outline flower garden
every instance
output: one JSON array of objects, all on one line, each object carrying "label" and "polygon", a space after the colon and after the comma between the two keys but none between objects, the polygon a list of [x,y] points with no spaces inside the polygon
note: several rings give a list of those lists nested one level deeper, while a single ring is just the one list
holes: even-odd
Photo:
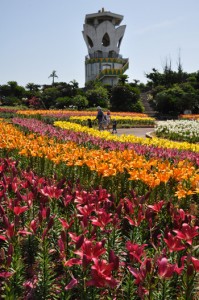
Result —
[{"label": "flower garden", "polygon": [[182,118],[181,120],[174,120],[158,122],[157,127],[156,125],[155,132],[156,136],[164,138],[168,138],[172,140],[182,141],[186,141],[192,143],[199,143],[199,120],[187,119]]},{"label": "flower garden", "polygon": [[[199,145],[195,140],[191,143],[187,140],[181,142],[160,138],[146,139],[133,136],[116,136],[107,131],[102,132],[84,125],[89,112],[29,111],[10,112],[13,118],[1,118],[0,123],[0,289],[1,299],[18,299],[33,300],[40,299],[87,300],[103,299],[127,300],[199,299],[199,220],[198,216],[199,190]],[[123,123],[132,121],[134,125],[152,124],[153,120],[144,115],[120,114],[113,116]],[[95,112],[90,112],[90,116],[95,118]]]}]

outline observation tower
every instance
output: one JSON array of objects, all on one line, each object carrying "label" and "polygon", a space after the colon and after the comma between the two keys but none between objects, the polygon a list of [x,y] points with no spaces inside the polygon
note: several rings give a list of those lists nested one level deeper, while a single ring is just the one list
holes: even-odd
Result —
[{"label": "observation tower", "polygon": [[85,17],[85,22],[83,26],[83,36],[88,49],[88,54],[85,58],[85,78],[86,82],[97,79],[101,81],[105,84],[113,86],[117,84],[118,80],[118,76],[124,73],[128,69],[129,63],[128,59],[123,57],[119,54],[120,50],[121,43],[123,38],[126,27],[126,25],[119,26],[123,19],[123,15],[116,14],[109,11],[105,11],[103,7],[101,11],[100,9],[97,13],[87,14]]}]

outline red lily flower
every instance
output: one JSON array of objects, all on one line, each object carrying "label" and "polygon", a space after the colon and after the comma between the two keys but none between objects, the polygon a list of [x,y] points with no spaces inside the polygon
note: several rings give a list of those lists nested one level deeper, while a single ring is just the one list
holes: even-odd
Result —
[{"label": "red lily flower", "polygon": [[70,259],[64,263],[64,266],[70,266],[68,267],[75,265],[80,265],[82,262],[82,260],[78,258],[72,258]]},{"label": "red lily flower", "polygon": [[62,227],[62,228],[67,230],[71,227],[74,222],[74,220],[70,220],[72,221],[68,224],[68,223],[65,219],[61,218],[59,218],[60,223],[61,221]]},{"label": "red lily flower", "polygon": [[54,216],[51,216],[47,225],[47,228],[43,231],[42,238],[43,240],[45,238],[49,230],[53,227],[54,223]]},{"label": "red lily flower", "polygon": [[129,216],[128,215],[124,217],[129,221],[130,225],[132,225],[138,227],[143,219],[145,219],[145,215],[143,213],[143,209],[142,205],[139,205],[138,216],[133,215],[133,219]]},{"label": "red lily flower", "polygon": [[57,243],[60,251],[60,255],[61,259],[65,259],[66,258],[65,249],[65,244],[63,240],[61,239],[63,238],[59,238]]},{"label": "red lily flower", "polygon": [[78,284],[78,280],[75,278],[74,277],[71,273],[71,275],[72,279],[69,283],[65,288],[65,290],[67,290],[71,289],[77,285]]},{"label": "red lily flower", "polygon": [[4,278],[8,278],[10,277],[15,273],[12,272],[8,272],[4,271],[6,272],[0,272],[0,277]]},{"label": "red lily flower", "polygon": [[197,226],[192,227],[187,224],[188,223],[183,223],[182,226],[181,230],[173,230],[177,235],[178,238],[184,240],[190,245],[192,245],[192,241],[195,236],[199,235],[198,229],[199,227]]},{"label": "red lily flower", "polygon": [[37,226],[37,222],[34,220],[32,220],[30,224],[30,229],[34,232],[32,233],[36,234]]},{"label": "red lily flower", "polygon": [[199,272],[199,260],[197,258],[193,257],[191,257],[191,260],[196,271],[197,272]]},{"label": "red lily flower", "polygon": [[32,232],[30,232],[26,230],[18,230],[17,234],[26,235],[32,235]]},{"label": "red lily flower", "polygon": [[92,216],[91,221],[94,226],[98,226],[99,227],[103,230],[105,229],[106,225],[113,221],[112,216],[112,214],[111,213],[107,213],[104,209],[101,209],[98,213],[97,217],[93,217]]},{"label": "red lily flower", "polygon": [[113,263],[108,263],[108,262],[104,260],[100,260],[94,259],[94,264],[91,268],[91,273],[92,279],[87,282],[86,284],[87,286],[104,287],[108,287],[113,288],[117,286],[118,282],[114,279],[112,275],[113,267]]},{"label": "red lily flower", "polygon": [[88,262],[89,261],[94,260],[98,258],[107,251],[105,250],[107,249],[103,248],[104,244],[104,242],[96,242],[96,244],[88,240],[84,240],[83,245],[82,243],[81,249],[74,252],[74,253],[78,255],[83,259],[84,254],[85,255]]},{"label": "red lily flower", "polygon": [[66,194],[68,195],[64,196],[63,202],[65,207],[67,207],[70,203],[72,201],[73,197],[74,196],[70,195]]},{"label": "red lily flower", "polygon": [[113,268],[114,270],[118,270],[119,266],[119,257],[116,255],[115,254],[113,250],[110,250],[109,255],[109,263],[113,263]]},{"label": "red lily flower", "polygon": [[125,199],[121,199],[120,204],[123,208],[127,214],[132,214],[134,213],[134,209],[135,207],[133,202],[132,204],[132,201],[127,198],[123,198]]},{"label": "red lily flower", "polygon": [[8,227],[6,231],[6,234],[8,238],[12,238],[14,236],[15,232],[15,228],[14,223],[11,223]]},{"label": "red lily flower", "polygon": [[168,278],[172,277],[175,271],[175,269],[176,265],[173,265],[169,263],[167,258],[163,257],[163,258],[158,259],[157,263],[158,265],[158,273],[161,278]]},{"label": "red lily flower", "polygon": [[[77,235],[71,232],[68,233],[68,234],[72,240],[73,241],[69,244],[73,244],[73,243],[77,246],[83,238],[82,235],[77,236]],[[86,232],[88,231],[84,232],[84,235]]]},{"label": "red lily flower", "polygon": [[24,206],[20,207],[21,206],[15,206],[13,210],[15,215],[17,215],[17,216],[24,212],[28,210],[28,206]]},{"label": "red lily flower", "polygon": [[131,259],[135,258],[138,262],[142,263],[141,258],[142,257],[145,255],[144,248],[148,245],[146,244],[141,245],[130,243],[132,242],[128,241],[127,240],[126,247],[129,252],[130,259]]},{"label": "red lily flower", "polygon": [[178,267],[177,263],[175,266],[175,271],[178,275],[182,275],[181,274],[184,269],[184,262],[186,258],[186,256],[182,256],[184,257],[181,257],[181,267]]},{"label": "red lily flower", "polygon": [[1,216],[5,215],[5,211],[2,205],[0,205],[0,214]]},{"label": "red lily flower", "polygon": [[135,284],[138,285],[143,282],[145,278],[147,273],[146,269],[141,267],[140,269],[133,268],[132,266],[128,266],[128,269],[130,272],[135,278]]},{"label": "red lily flower", "polygon": [[20,182],[19,179],[20,178],[15,177],[14,179],[13,177],[12,185],[11,183],[12,189],[14,192],[15,193],[16,193],[19,187]]},{"label": "red lily flower", "polygon": [[154,211],[158,213],[162,208],[163,204],[164,206],[165,201],[162,200],[160,201],[159,202],[154,204],[155,205],[148,205],[148,207],[152,209]]},{"label": "red lily flower", "polygon": [[80,214],[76,215],[79,217],[89,217],[94,210],[95,212],[95,204],[90,204],[82,206],[77,206],[77,210],[78,210]]},{"label": "red lily flower", "polygon": [[32,206],[34,198],[34,194],[32,192],[28,192],[24,195],[21,195],[22,200],[26,202],[29,206],[29,207]]},{"label": "red lily flower", "polygon": [[180,239],[176,236],[173,236],[169,231],[168,236],[167,238],[164,238],[164,240],[168,247],[170,252],[179,251],[185,249],[185,246],[182,244]]},{"label": "red lily flower", "polygon": [[55,186],[46,186],[42,189],[40,189],[40,193],[45,196],[48,197],[52,198],[59,199],[62,194],[63,190],[64,189],[60,189]]},{"label": "red lily flower", "polygon": [[1,235],[0,236],[0,240],[2,240],[6,241],[7,239],[5,236]]}]

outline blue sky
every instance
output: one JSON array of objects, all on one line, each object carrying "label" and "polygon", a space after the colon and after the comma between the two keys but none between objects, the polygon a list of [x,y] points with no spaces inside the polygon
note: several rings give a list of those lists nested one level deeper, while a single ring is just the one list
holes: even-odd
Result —
[{"label": "blue sky", "polygon": [[194,72],[199,70],[199,0],[141,0],[137,1],[131,0],[72,0],[0,0],[0,85],[5,84],[9,81],[16,81],[20,85],[24,86],[28,83],[32,82],[36,84],[50,84],[52,79],[47,77],[55,70],[58,76],[57,81],[69,82],[75,79],[82,88],[85,83],[85,76],[84,61],[87,54],[87,48],[82,35],[83,25],[86,14],[95,13],[103,7],[104,9],[125,16],[121,24],[126,26],[126,31],[120,49],[120,54],[125,58],[129,58],[129,69],[126,73],[129,77],[129,83],[136,79],[146,83],[145,73],[149,73],[154,67],[161,72],[167,60],[171,63],[174,71],[180,56],[184,72]]}]

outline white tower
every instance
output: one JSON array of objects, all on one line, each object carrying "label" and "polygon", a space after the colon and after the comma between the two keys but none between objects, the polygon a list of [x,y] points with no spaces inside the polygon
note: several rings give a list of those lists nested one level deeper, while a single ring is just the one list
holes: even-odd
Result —
[{"label": "white tower", "polygon": [[113,13],[106,11],[102,8],[102,10],[97,13],[90,14],[86,15],[82,33],[88,49],[88,54],[85,59],[85,72],[86,82],[97,79],[101,80],[103,84],[107,84],[112,86],[118,83],[118,75],[123,74],[128,68],[128,59],[125,59],[119,54],[121,42],[125,31],[126,25],[119,26],[124,16]]}]

